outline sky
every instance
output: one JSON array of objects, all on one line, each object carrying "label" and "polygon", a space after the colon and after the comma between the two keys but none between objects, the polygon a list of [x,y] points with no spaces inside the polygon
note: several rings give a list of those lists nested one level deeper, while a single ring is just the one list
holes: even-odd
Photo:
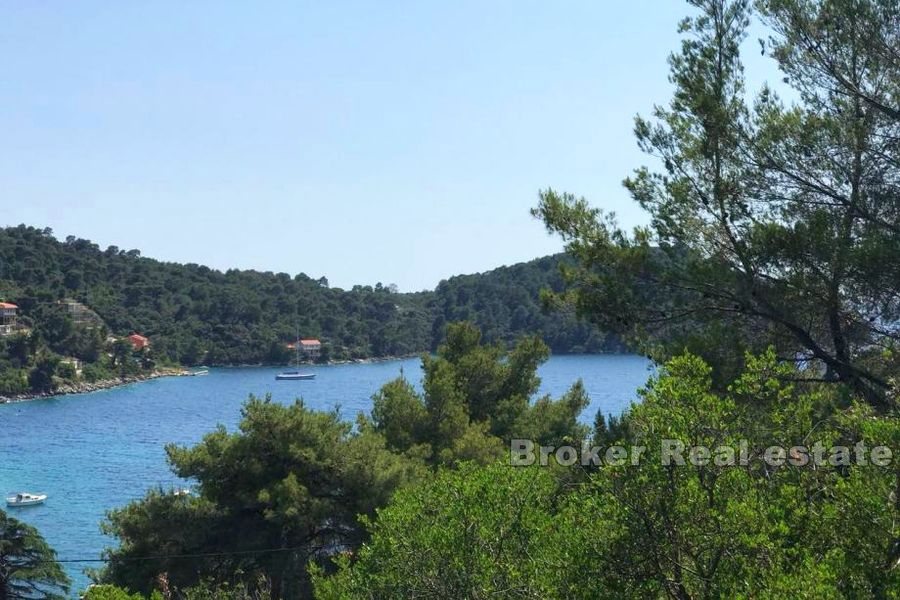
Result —
[{"label": "sky", "polygon": [[624,177],[648,160],[637,148],[632,134],[633,118],[669,101],[666,56],[678,46],[677,23],[690,10],[675,0],[545,2],[526,0],[427,2],[51,2],[0,2],[0,225],[49,226],[60,239],[73,235],[163,260],[327,277],[334,287],[391,282],[404,291],[428,289],[454,274],[478,272],[560,251],[563,245],[529,214],[542,188],[570,191],[617,215],[627,228],[647,221],[620,184]]}]

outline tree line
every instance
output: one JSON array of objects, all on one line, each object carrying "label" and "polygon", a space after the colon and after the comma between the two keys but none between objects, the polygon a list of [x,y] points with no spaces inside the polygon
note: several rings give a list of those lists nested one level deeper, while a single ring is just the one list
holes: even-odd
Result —
[{"label": "tree line", "polygon": [[[556,353],[620,351],[624,346],[573,316],[545,312],[540,297],[541,289],[561,289],[562,281],[557,264],[566,257],[549,257],[477,275],[461,276],[442,281],[435,291],[401,294],[391,285],[355,286],[349,290],[330,287],[326,279],[280,273],[233,270],[222,272],[194,264],[165,263],[140,256],[138,250],[102,249],[89,241],[72,237],[60,242],[50,230],[24,226],[0,228],[0,298],[17,303],[25,334],[0,338],[0,395],[51,390],[56,384],[77,379],[59,359],[73,356],[87,365],[86,381],[153,368],[158,365],[187,365],[286,364],[293,354],[287,346],[298,334],[323,340],[321,361],[403,356],[436,350],[448,322],[469,318],[483,328],[486,339],[511,345],[518,336],[538,332]],[[150,338],[151,347],[130,358],[125,343],[116,346],[107,338],[127,336],[135,331]],[[98,317],[86,324],[73,321],[63,301],[77,301]]]}]

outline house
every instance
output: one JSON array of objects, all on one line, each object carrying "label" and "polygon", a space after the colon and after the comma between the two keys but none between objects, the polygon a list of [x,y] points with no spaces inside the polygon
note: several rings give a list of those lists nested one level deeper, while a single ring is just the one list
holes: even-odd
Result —
[{"label": "house", "polygon": [[314,360],[319,357],[321,350],[321,342],[317,339],[300,339],[300,347],[304,355],[308,358]]},{"label": "house", "polygon": [[69,298],[59,301],[60,305],[64,306],[67,312],[72,319],[73,323],[90,327],[102,324],[100,318],[89,308],[83,304]]},{"label": "house", "polygon": [[134,333],[127,338],[132,344],[134,351],[140,351],[150,346],[150,340],[146,337],[136,333]]},{"label": "house", "polygon": [[4,302],[0,302],[0,335],[11,335],[17,328],[17,312],[18,308],[15,304]]},{"label": "house", "polygon": [[71,365],[72,368],[76,376],[81,377],[83,368],[83,364],[78,358],[72,357],[67,357],[60,360],[60,365]]}]

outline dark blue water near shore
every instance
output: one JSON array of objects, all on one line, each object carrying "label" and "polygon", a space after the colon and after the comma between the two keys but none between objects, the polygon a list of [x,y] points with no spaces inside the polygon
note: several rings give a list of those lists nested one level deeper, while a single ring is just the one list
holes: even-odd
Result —
[{"label": "dark blue water near shore", "polygon": [[[240,406],[250,394],[272,394],[274,401],[288,403],[301,396],[311,408],[330,409],[339,405],[345,418],[353,419],[357,412],[370,409],[370,396],[384,383],[398,375],[402,366],[408,379],[422,378],[418,359],[377,363],[314,367],[317,379],[304,382],[275,382],[276,369],[260,368],[213,369],[209,376],[158,379],[111,390],[0,406],[0,494],[22,490],[50,494],[46,505],[13,510],[12,515],[37,527],[62,559],[98,558],[102,549],[115,541],[100,534],[99,524],[106,510],[143,496],[145,489],[156,486],[170,487],[182,485],[167,469],[163,445],[169,442],[192,444],[220,423],[233,430],[240,416]],[[599,408],[606,413],[619,413],[636,398],[636,389],[644,384],[650,374],[649,363],[640,356],[555,356],[541,367],[542,392],[558,397],[581,377],[592,400],[582,419],[589,423]],[[100,565],[69,564],[66,568],[75,581],[75,590],[86,586],[83,567]]]}]

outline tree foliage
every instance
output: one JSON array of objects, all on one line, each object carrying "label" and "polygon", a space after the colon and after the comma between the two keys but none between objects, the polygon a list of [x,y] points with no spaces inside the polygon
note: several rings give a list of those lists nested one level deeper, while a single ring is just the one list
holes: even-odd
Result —
[{"label": "tree foliage", "polygon": [[[212,583],[244,582],[252,586],[261,573],[270,579],[277,597],[296,597],[304,592],[306,563],[340,549],[357,545],[363,533],[356,516],[374,513],[375,508],[384,505],[394,489],[417,474],[420,466],[388,451],[379,436],[352,431],[336,412],[327,413],[308,410],[300,401],[287,407],[264,399],[252,398],[244,408],[239,432],[229,433],[221,428],[207,435],[199,445],[191,448],[171,446],[166,449],[175,474],[197,481],[199,494],[195,496],[153,490],[143,499],[110,513],[104,530],[120,539],[120,547],[110,551],[105,581],[144,593],[151,591],[159,575],[165,573],[172,586],[182,589],[198,584],[204,578],[212,578]],[[133,557],[174,556],[170,559],[132,561]]]},{"label": "tree foliage", "polygon": [[344,556],[339,559],[340,570],[336,576],[325,577],[320,571],[314,579],[316,597],[325,600],[393,598],[547,598],[551,590],[545,588],[544,544],[550,541],[548,526],[552,521],[557,483],[546,470],[520,469],[502,465],[483,467],[467,464],[455,471],[447,470],[421,485],[401,491],[389,507],[379,511],[376,521],[367,523],[373,538],[353,556]]},{"label": "tree foliage", "polygon": [[[125,336],[137,331],[151,338],[154,352],[170,361],[188,364],[231,364],[284,363],[291,357],[285,343],[296,338],[298,328],[304,337],[320,337],[328,342],[326,358],[356,358],[410,354],[430,347],[431,323],[427,294],[396,294],[388,285],[360,286],[344,291],[302,274],[295,277],[282,273],[230,270],[225,273],[195,264],[164,263],[140,256],[139,251],[124,251],[112,246],[103,251],[90,241],[71,237],[60,243],[50,231],[21,226],[0,230],[0,281],[7,289],[6,298],[15,301],[34,327],[45,327],[59,316],[55,302],[64,298],[76,299],[94,311],[115,335]],[[74,271],[80,274],[77,278],[66,277]]]},{"label": "tree foliage", "polygon": [[772,34],[765,46],[778,61],[795,101],[787,105],[771,87],[762,88],[751,105],[746,99],[740,53],[751,10],[745,0],[695,0],[699,13],[682,22],[683,47],[669,59],[675,93],[668,107],[656,107],[652,119],[637,118],[635,130],[641,149],[661,159],[661,173],[643,167],[624,183],[636,201],[651,215],[651,224],[628,235],[607,215],[569,194],[543,191],[536,213],[551,231],[561,234],[579,265],[568,270],[569,300],[597,323],[641,340],[661,359],[691,347],[709,359],[727,383],[740,369],[744,350],[776,346],[781,356],[813,366],[806,375],[842,382],[882,408],[896,360],[900,242],[898,235],[898,145],[900,126],[896,111],[900,69],[896,49],[897,3],[856,0],[760,2],[760,11]]},{"label": "tree foliage", "polygon": [[424,381],[421,395],[403,378],[387,383],[374,398],[371,419],[365,424],[384,437],[389,448],[401,452],[424,457],[432,464],[451,464],[458,461],[471,460],[486,463],[498,459],[512,438],[534,439],[546,443],[583,438],[587,431],[577,420],[588,403],[587,395],[580,381],[563,397],[555,401],[546,396],[532,401],[539,388],[537,368],[548,356],[547,347],[536,337],[523,338],[507,353],[500,344],[483,344],[479,329],[470,323],[453,323],[448,326],[446,342],[440,346],[436,355],[423,357]]},{"label": "tree foliage", "polygon": [[64,600],[69,588],[69,580],[56,560],[56,554],[46,543],[36,529],[15,519],[0,510],[0,600],[30,600],[36,598],[44,598],[48,600]]},{"label": "tree foliage", "polygon": [[495,269],[481,274],[455,276],[439,283],[434,293],[434,348],[443,338],[445,325],[452,322],[469,321],[479,328],[485,341],[510,346],[522,336],[539,335],[553,353],[623,352],[627,349],[618,337],[606,334],[582,320],[577,319],[569,310],[548,310],[542,301],[542,293],[563,291],[565,283],[559,266],[571,264],[571,259],[563,255],[554,255],[515,265]]},{"label": "tree foliage", "polygon": [[[77,239],[65,244],[113,270],[99,277],[93,266],[76,261],[52,279],[51,290],[108,284],[110,319],[148,318],[148,323],[192,323],[182,338],[161,328],[165,351],[234,359],[226,345],[203,348],[197,330],[220,342],[243,330],[245,345],[277,355],[278,331],[263,324],[277,303],[354,347],[349,353],[385,353],[398,338],[427,346],[446,333],[434,356],[423,357],[425,376],[421,390],[402,377],[383,386],[354,427],[338,415],[251,398],[236,433],[219,428],[193,448],[168,447],[173,472],[198,484],[197,496],[151,490],[144,499],[110,513],[105,527],[121,544],[110,552],[104,580],[143,594],[167,587],[186,598],[250,597],[393,598],[900,598],[900,464],[874,448],[900,449],[895,387],[898,310],[898,124],[900,120],[900,7],[880,0],[759,0],[756,9],[771,33],[762,48],[776,59],[796,100],[787,103],[766,87],[749,103],[739,54],[753,13],[747,0],[689,0],[696,13],[682,22],[683,44],[670,60],[674,98],[634,127],[641,147],[660,159],[661,172],[640,168],[625,186],[651,216],[651,224],[630,234],[584,200],[547,190],[534,212],[568,241],[562,281],[552,281],[549,304],[569,304],[597,325],[629,336],[666,360],[637,403],[619,417],[596,417],[592,433],[577,420],[588,401],[580,383],[559,399],[537,398],[537,369],[549,351],[538,336],[511,339],[512,332],[544,328],[530,307],[509,309],[510,303],[533,298],[528,266],[442,282],[436,293],[404,298],[389,289],[330,290],[322,280],[247,272],[219,273],[192,266],[162,265],[113,248],[104,253]],[[576,446],[590,435],[601,450],[624,450],[591,467],[516,467],[498,462],[511,439]],[[34,338],[7,341],[7,364],[22,372],[39,353]],[[73,335],[65,322],[48,317],[37,342]],[[35,266],[17,245],[16,281],[27,281]],[[523,279],[525,294],[495,287],[491,279]],[[416,332],[414,338],[392,337],[405,315]],[[337,303],[343,313],[315,313],[320,301]],[[0,582],[9,581],[0,534]],[[592,337],[555,337],[564,346]],[[143,291],[156,281],[152,304]],[[0,378],[9,387],[22,377]]]},{"label": "tree foliage", "polygon": [[[817,443],[825,450],[835,446],[898,447],[900,427],[895,419],[876,417],[867,404],[848,401],[821,384],[790,384],[791,369],[770,353],[746,358],[747,370],[724,392],[714,391],[710,367],[693,354],[670,360],[627,414],[627,437],[607,439],[607,444],[641,449],[638,461],[607,462],[582,482],[557,477],[561,472],[539,467],[467,466],[455,472],[446,470],[399,493],[368,527],[372,538],[355,554],[338,557],[336,575],[318,574],[314,580],[318,598],[482,598],[498,596],[528,598],[708,598],[712,597],[797,598],[895,598],[900,587],[896,500],[897,465],[860,464],[822,451],[816,461]],[[664,458],[670,440],[683,444],[684,465]],[[763,460],[771,445],[787,449],[781,467]],[[709,448],[709,456],[689,449],[696,447]]]},{"label": "tree foliage", "polygon": [[[814,461],[817,442],[824,449],[856,445],[896,447],[900,430],[895,419],[875,418],[867,405],[840,401],[831,388],[790,385],[791,371],[770,353],[747,359],[748,369],[725,393],[714,393],[709,368],[701,359],[689,355],[672,360],[627,415],[630,435],[617,442],[647,446],[639,466],[607,465],[598,471],[584,489],[572,495],[560,513],[559,531],[566,531],[569,546],[557,559],[560,588],[574,590],[576,581],[585,595],[599,597],[807,597],[888,597],[898,589],[896,530],[897,507],[893,499],[897,468],[843,461],[833,464],[830,453],[821,453],[825,463]],[[706,447],[714,452],[704,464],[692,464],[685,450],[686,464],[664,464],[665,440],[676,440],[688,447]],[[787,460],[780,468],[763,460],[769,446],[784,447]],[[738,461],[727,465],[728,452],[714,453],[721,446],[732,448]],[[747,464],[740,463],[741,444],[746,444]]]}]

